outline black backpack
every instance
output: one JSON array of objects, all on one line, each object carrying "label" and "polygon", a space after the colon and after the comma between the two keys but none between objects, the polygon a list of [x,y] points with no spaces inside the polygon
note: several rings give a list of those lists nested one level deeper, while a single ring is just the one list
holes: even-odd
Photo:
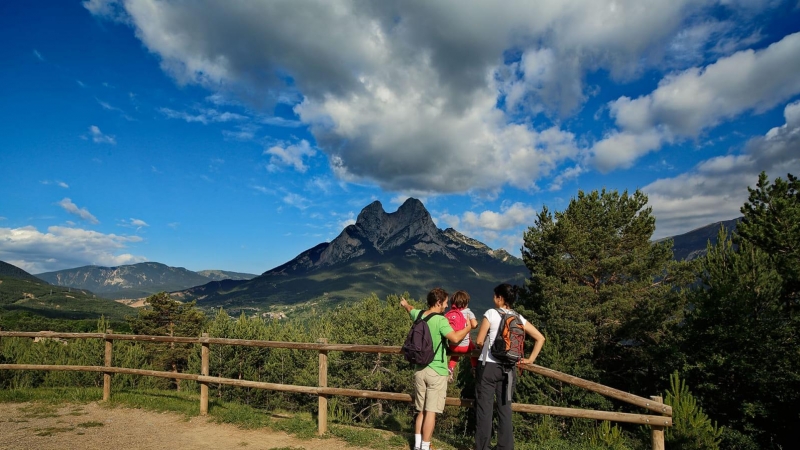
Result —
[{"label": "black backpack", "polygon": [[490,349],[492,357],[501,365],[506,366],[512,366],[517,364],[520,360],[524,358],[524,350],[525,330],[519,315],[513,311],[503,312],[502,310],[496,309],[501,318],[500,324],[494,341]]},{"label": "black backpack", "polygon": [[434,349],[432,334],[427,322],[434,316],[440,316],[443,314],[437,313],[432,313],[422,318],[424,311],[420,311],[410,330],[402,347],[402,352],[407,360],[412,364],[425,366],[431,363],[434,359],[438,346]]}]

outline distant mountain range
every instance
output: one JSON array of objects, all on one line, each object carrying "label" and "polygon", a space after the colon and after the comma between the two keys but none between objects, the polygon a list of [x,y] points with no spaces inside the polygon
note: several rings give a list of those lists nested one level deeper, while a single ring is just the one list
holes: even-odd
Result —
[{"label": "distant mountain range", "polygon": [[199,272],[194,272],[181,267],[172,267],[156,262],[146,262],[136,264],[113,267],[87,266],[37,274],[37,277],[53,285],[86,289],[106,298],[115,299],[132,299],[146,297],[162,291],[176,291],[207,283],[211,280],[234,279],[240,280],[253,278],[258,275],[216,270],[206,270]]},{"label": "distant mountain range", "polygon": [[[386,213],[380,202],[374,202],[362,210],[355,224],[347,227],[331,242],[322,243],[303,252],[293,259],[260,275],[214,270],[196,272],[152,262],[114,267],[88,266],[39,274],[35,277],[12,265],[0,262],[0,274],[82,290],[110,299],[135,299],[166,291],[181,300],[197,300],[200,305],[234,307],[263,307],[271,305],[287,305],[320,300],[335,302],[357,299],[374,293],[380,297],[407,292],[415,298],[422,298],[432,286],[442,286],[450,292],[463,288],[472,295],[476,307],[490,306],[492,287],[501,282],[521,283],[530,275],[522,261],[502,249],[495,250],[450,228],[443,230],[436,227],[429,213],[420,201],[412,198],[407,200],[395,213]],[[704,255],[708,241],[715,242],[720,225],[731,233],[741,218],[715,223],[672,237],[675,259],[692,259]]]},{"label": "distant mountain range", "polygon": [[741,217],[734,219],[713,223],[696,229],[689,232],[671,237],[673,241],[673,258],[677,260],[691,260],[706,255],[707,247],[708,242],[716,243],[720,227],[724,226],[729,236],[735,230],[737,225],[742,219]]}]

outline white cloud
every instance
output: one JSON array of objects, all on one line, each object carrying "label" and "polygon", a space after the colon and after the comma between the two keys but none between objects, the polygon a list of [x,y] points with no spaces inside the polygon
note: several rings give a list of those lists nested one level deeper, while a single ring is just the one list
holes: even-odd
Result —
[{"label": "white cloud", "polygon": [[350,211],[346,214],[342,214],[331,212],[331,215],[335,217],[337,216],[341,219],[334,225],[336,233],[340,232],[342,230],[348,226],[356,224],[356,217],[354,212]]},{"label": "white cloud", "polygon": [[521,225],[532,224],[537,212],[532,208],[522,203],[517,202],[509,205],[505,204],[501,206],[501,211],[497,212],[489,210],[485,210],[479,214],[469,211],[463,214],[462,220],[464,224],[472,228],[489,229],[487,230],[500,231],[510,229]]},{"label": "white cloud", "polygon": [[49,227],[46,233],[42,233],[32,226],[17,228],[0,228],[0,259],[17,266],[31,273],[38,273],[88,265],[114,266],[145,261],[144,257],[121,252],[131,243],[141,242],[142,238],[135,236],[123,236],[112,234],[107,234],[76,228],[53,226]]},{"label": "white cloud", "polygon": [[194,122],[198,122],[205,125],[211,123],[222,123],[234,121],[239,121],[247,119],[246,116],[230,112],[221,112],[212,108],[201,108],[197,114],[193,114],[182,111],[176,111],[169,108],[162,107],[157,110],[170,119],[179,119],[190,123]]},{"label": "white cloud", "polygon": [[276,170],[282,167],[291,167],[298,172],[305,173],[309,167],[304,162],[304,158],[313,156],[317,153],[306,140],[301,140],[299,143],[290,145],[275,145],[265,150],[262,154],[271,155],[269,165],[269,170]]},{"label": "white cloud", "polygon": [[238,131],[224,130],[223,129],[222,133],[225,138],[238,140],[243,141],[254,140],[256,132],[261,128],[259,126],[252,124],[243,124],[241,125],[237,125],[236,127]]},{"label": "white cloud", "polygon": [[71,214],[77,215],[82,219],[87,221],[93,224],[98,224],[99,222],[94,215],[93,215],[85,208],[80,208],[72,202],[70,198],[64,198],[57,204],[60,206],[66,211]]},{"label": "white cloud", "polygon": [[315,189],[325,194],[329,194],[331,190],[333,184],[330,178],[326,177],[315,176],[306,182],[306,189]]},{"label": "white cloud", "polygon": [[88,128],[93,142],[103,144],[108,144],[115,145],[116,143],[115,136],[103,134],[99,128],[99,127],[92,125]]},{"label": "white cloud", "polygon": [[[407,195],[397,195],[390,199],[390,203],[396,205],[402,205],[409,198],[411,198]],[[425,199],[418,199],[424,203],[425,203]]]},{"label": "white cloud", "polygon": [[117,13],[117,8],[122,7],[117,0],[83,0],[82,5],[94,15],[105,17],[111,16]]},{"label": "white cloud", "polygon": [[216,93],[206,97],[205,100],[218,106],[240,105],[238,102],[221,93]]},{"label": "white cloud", "polygon": [[568,168],[564,169],[560,174],[553,179],[549,187],[549,191],[558,191],[562,189],[564,183],[578,178],[579,176],[587,171],[584,167],[578,165]]},{"label": "white cloud", "polygon": [[460,224],[460,219],[457,215],[453,215],[448,213],[442,213],[436,220],[437,225],[441,228],[446,228],[438,223],[440,222],[447,226],[445,227],[457,229]]},{"label": "white cloud", "polygon": [[131,121],[135,120],[130,116],[123,110],[97,98],[94,98],[102,108],[106,110],[116,112],[120,114],[124,119]]},{"label": "white cloud", "polygon": [[267,187],[259,185],[251,185],[250,187],[258,192],[259,192],[263,194],[272,195],[276,194],[276,191]]},{"label": "white cloud", "polygon": [[56,180],[50,181],[52,180],[43,180],[42,179],[41,184],[48,185],[53,184],[65,189],[66,189],[70,188],[68,184],[62,181]]},{"label": "white cloud", "polygon": [[[320,150],[326,153],[333,171],[341,180],[374,182],[387,190],[421,193],[430,192],[496,191],[506,184],[533,190],[537,181],[580,155],[576,137],[557,126],[547,129],[536,123],[517,123],[519,111],[564,116],[579,110],[595,88],[584,84],[586,73],[606,69],[615,79],[629,79],[663,63],[666,43],[682,30],[689,18],[707,17],[718,2],[710,0],[656,0],[645,3],[629,0],[582,0],[506,1],[501,9],[491,2],[438,1],[378,2],[369,5],[347,0],[310,3],[299,9],[293,1],[245,2],[128,0],[123,2],[88,0],[83,5],[96,16],[115,18],[122,8],[141,43],[161,58],[162,68],[180,84],[195,83],[214,91],[243,93],[253,104],[267,100],[295,104],[295,112],[310,129]],[[726,33],[697,29],[684,42],[712,41]],[[503,60],[507,49],[522,56],[518,61]],[[750,17],[768,4],[750,5]],[[201,121],[193,114],[181,118]]]},{"label": "white cloud", "polygon": [[760,113],[768,110],[800,93],[800,33],[794,33],[760,51],[743,50],[705,67],[697,67],[664,77],[655,91],[635,99],[621,97],[609,104],[611,114],[619,128],[594,145],[592,152],[592,162],[603,172],[619,167],[629,167],[636,159],[668,142],[687,137],[696,137],[704,130],[749,111]]},{"label": "white cloud", "polygon": [[294,193],[287,193],[283,198],[284,203],[289,204],[287,205],[293,206],[301,210],[305,210],[309,207],[311,202],[306,198],[298,194]]},{"label": "white cloud", "polygon": [[439,228],[453,228],[496,249],[503,248],[516,256],[520,256],[519,250],[522,243],[523,230],[528,226],[533,225],[537,212],[529,206],[519,202],[514,203],[504,202],[500,205],[500,211],[485,210],[479,213],[468,211],[460,216],[448,213],[441,213],[434,219]]},{"label": "white cloud", "polygon": [[748,197],[747,186],[754,186],[761,171],[766,171],[771,178],[785,177],[786,173],[800,174],[800,100],[786,106],[784,110],[785,124],[774,128],[763,136],[750,140],[742,153],[714,157],[698,163],[692,170],[673,178],[660,179],[644,187],[643,191],[647,193],[657,221],[656,238],[683,233],[712,222],[734,218],[740,215],[740,209]]},{"label": "white cloud", "polygon": [[143,227],[149,227],[149,223],[148,225],[144,220],[133,218],[128,219],[130,220],[120,220],[118,225],[125,227],[140,229]]},{"label": "white cloud", "polygon": [[274,126],[281,127],[295,128],[304,125],[299,121],[286,119],[279,117],[269,117],[261,120],[261,123]]},{"label": "white cloud", "polygon": [[37,51],[39,50],[33,49],[33,53],[36,58],[40,61],[44,61],[44,59],[42,55]]}]

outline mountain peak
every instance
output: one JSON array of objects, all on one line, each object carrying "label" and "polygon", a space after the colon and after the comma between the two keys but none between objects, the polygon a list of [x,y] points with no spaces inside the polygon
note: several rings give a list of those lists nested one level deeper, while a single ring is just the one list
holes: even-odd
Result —
[{"label": "mountain peak", "polygon": [[382,223],[387,214],[384,210],[381,202],[376,200],[362,209],[357,218],[356,225],[365,228],[372,228]]}]

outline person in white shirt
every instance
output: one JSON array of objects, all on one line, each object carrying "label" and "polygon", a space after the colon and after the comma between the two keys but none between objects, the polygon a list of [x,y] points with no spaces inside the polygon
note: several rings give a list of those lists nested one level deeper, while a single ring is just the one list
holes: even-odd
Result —
[{"label": "person in white shirt", "polygon": [[513,313],[517,315],[524,328],[526,334],[534,340],[535,344],[529,357],[521,360],[520,364],[533,364],[540,352],[545,340],[541,332],[523,317],[512,310],[517,297],[518,287],[507,284],[501,284],[494,289],[494,309],[487,310],[482,320],[475,344],[482,349],[476,379],[476,427],[475,450],[489,450],[491,439],[493,403],[497,401],[498,423],[497,450],[513,450],[514,446],[511,404],[511,400],[515,386],[515,367],[507,367],[497,362],[492,356],[489,350],[494,342],[501,322],[501,314]]}]

